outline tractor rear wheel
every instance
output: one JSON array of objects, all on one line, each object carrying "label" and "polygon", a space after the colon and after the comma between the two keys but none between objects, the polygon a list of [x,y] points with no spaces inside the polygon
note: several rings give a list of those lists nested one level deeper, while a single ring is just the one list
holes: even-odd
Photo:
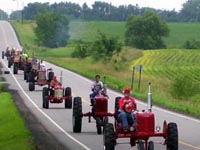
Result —
[{"label": "tractor rear wheel", "polygon": [[101,127],[102,121],[100,117],[96,117],[96,122],[97,134],[101,134],[102,132],[102,128]]},{"label": "tractor rear wheel", "polygon": [[104,133],[103,137],[104,141],[104,149],[107,150],[114,150],[115,148],[116,140],[115,135],[114,128],[113,124],[109,123],[105,125],[104,129]]},{"label": "tractor rear wheel", "polygon": [[49,103],[48,96],[45,96],[44,100],[45,104],[45,108],[48,109],[49,107]]},{"label": "tractor rear wheel", "polygon": [[14,63],[13,70],[13,74],[18,74],[18,64],[16,63]]},{"label": "tractor rear wheel", "polygon": [[34,82],[29,82],[29,91],[34,91],[35,90],[35,86]]},{"label": "tractor rear wheel", "polygon": [[153,141],[149,141],[148,146],[148,150],[154,150],[154,145]]},{"label": "tractor rear wheel", "polygon": [[24,65],[24,80],[27,80],[27,74],[28,70],[27,65]]},{"label": "tractor rear wheel", "polygon": [[73,126],[73,132],[78,133],[82,132],[81,131],[82,125],[82,102],[81,97],[76,97],[74,98],[73,107],[73,122],[72,120]]},{"label": "tractor rear wheel", "polygon": [[53,73],[52,71],[48,73],[48,81],[49,83],[52,79],[53,81],[54,71]]},{"label": "tractor rear wheel", "polygon": [[114,107],[115,115],[114,116],[116,120],[118,120],[118,116],[119,104],[119,100],[122,98],[120,97],[116,97],[115,100],[115,109]]},{"label": "tractor rear wheel", "polygon": [[48,96],[48,89],[49,88],[45,87],[44,86],[42,95],[43,101],[43,108],[45,108],[45,96]]},{"label": "tractor rear wheel", "polygon": [[115,111],[116,113],[119,109],[119,99],[120,101],[121,97],[116,97],[115,100]]},{"label": "tractor rear wheel", "polygon": [[8,67],[9,69],[12,65],[12,58],[10,56],[8,59]]},{"label": "tractor rear wheel", "polygon": [[168,137],[167,150],[178,150],[178,133],[177,124],[175,123],[170,123],[168,124],[167,135]]}]

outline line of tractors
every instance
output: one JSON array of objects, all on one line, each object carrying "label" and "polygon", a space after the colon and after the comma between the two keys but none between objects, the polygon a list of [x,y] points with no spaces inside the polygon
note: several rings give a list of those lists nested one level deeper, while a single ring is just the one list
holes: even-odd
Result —
[{"label": "line of tractors", "polygon": [[[89,124],[93,118],[96,122],[97,134],[103,134],[103,141],[105,150],[114,150],[116,145],[119,144],[118,139],[126,138],[130,139],[128,143],[133,147],[137,147],[137,149],[142,150],[154,150],[154,142],[151,137],[162,137],[164,140],[158,143],[165,145],[167,150],[178,150],[178,131],[177,124],[173,122],[167,123],[166,119],[163,122],[162,132],[160,127],[155,125],[155,115],[152,111],[152,102],[151,85],[149,82],[149,87],[147,101],[147,110],[138,110],[134,112],[135,116],[134,120],[135,122],[134,130],[132,130],[132,125],[129,126],[130,130],[126,131],[122,130],[121,126],[121,122],[118,118],[119,100],[122,97],[116,97],[113,112],[108,112],[108,101],[109,97],[107,95],[107,86],[104,82],[103,95],[100,91],[94,98],[94,105],[91,106],[91,111],[84,113],[82,109],[82,97],[75,97],[72,101],[72,94],[70,86],[65,88],[61,85],[53,88],[55,89],[50,89],[50,83],[54,76],[53,69],[40,70],[40,60],[35,58],[31,58],[26,56],[24,58],[22,51],[16,50],[8,50],[2,52],[2,58],[7,57],[8,64],[8,68],[13,67],[13,74],[17,74],[19,69],[24,71],[24,79],[28,83],[28,87],[29,91],[35,91],[35,85],[43,86],[42,97],[42,107],[48,109],[49,107],[49,103],[64,103],[65,108],[72,109],[72,115],[73,133],[81,133],[82,127],[82,121],[83,117],[88,117]],[[109,123],[109,117],[114,118],[114,123]]]}]

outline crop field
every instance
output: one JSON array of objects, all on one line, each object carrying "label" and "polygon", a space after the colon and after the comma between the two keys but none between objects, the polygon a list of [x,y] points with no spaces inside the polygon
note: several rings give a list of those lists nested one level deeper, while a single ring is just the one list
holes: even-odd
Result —
[{"label": "crop field", "polygon": [[[87,42],[91,42],[96,38],[97,32],[98,31],[100,31],[109,35],[118,37],[121,42],[124,42],[125,37],[124,37],[126,29],[126,22],[119,22],[99,21],[89,21],[91,22],[83,21],[72,21],[70,24],[70,31],[71,39],[70,37],[71,42],[77,41],[80,40]],[[167,46],[167,48],[183,48],[184,43],[188,40],[199,39],[200,39],[200,24],[198,23],[168,23],[168,26],[170,30],[170,33],[168,37],[164,37],[164,40]]]},{"label": "crop field", "polygon": [[193,79],[193,81],[198,82],[200,82],[200,65],[199,67],[200,61],[200,50],[181,50],[175,49],[177,50],[152,50],[142,52],[144,53],[143,57],[133,61],[133,65],[137,65],[142,64],[144,67],[144,72],[151,75],[156,76],[164,76],[169,79],[172,80],[176,77],[180,75],[190,75]]},{"label": "crop field", "polygon": [[[198,93],[186,98],[179,99],[172,96],[170,92],[173,84],[177,78],[181,78],[184,76],[189,76],[188,80],[192,83],[200,85],[200,50],[191,50],[177,49],[177,47],[181,47],[185,40],[192,38],[200,38],[200,32],[198,24],[194,23],[170,23],[169,26],[171,30],[169,37],[165,39],[170,47],[174,47],[174,49],[149,50],[143,51],[132,48],[124,47],[121,55],[123,55],[125,61],[118,64],[110,62],[106,64],[101,62],[96,62],[89,57],[84,59],[71,58],[70,55],[73,52],[76,41],[81,40],[88,42],[92,42],[96,35],[98,29],[101,31],[110,35],[118,36],[123,42],[125,29],[125,22],[86,22],[74,21],[70,23],[70,44],[66,47],[55,49],[49,49],[37,46],[34,41],[35,37],[33,31],[33,23],[20,24],[15,22],[13,22],[22,43],[29,54],[35,53],[36,57],[39,57],[63,67],[72,70],[89,78],[93,78],[94,74],[99,73],[103,76],[107,76],[107,84],[115,90],[120,90],[125,86],[129,86],[130,84],[132,72],[132,67],[141,64],[143,65],[141,85],[141,89],[138,89],[138,80],[139,76],[137,71],[135,75],[133,95],[146,101],[148,83],[151,82],[153,91],[153,99],[155,104],[198,117],[200,117],[200,94]],[[19,28],[24,28],[30,31],[25,32],[21,32]],[[118,69],[116,70],[116,65],[118,65]]]}]

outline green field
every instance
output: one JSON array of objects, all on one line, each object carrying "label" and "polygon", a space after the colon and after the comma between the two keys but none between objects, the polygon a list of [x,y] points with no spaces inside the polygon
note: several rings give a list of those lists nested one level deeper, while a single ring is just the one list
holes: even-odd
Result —
[{"label": "green field", "polygon": [[[109,35],[118,37],[121,42],[124,42],[125,36],[124,38],[126,27],[126,23],[124,22],[119,22],[99,21],[71,21],[70,24],[70,32],[69,30],[70,36],[70,42],[69,40],[70,45],[74,45],[75,42],[81,40],[87,42],[93,42],[95,38],[96,39],[97,35],[97,31],[100,31]],[[183,46],[187,40],[200,39],[200,23],[168,23],[168,26],[170,30],[170,32],[169,36],[164,38],[164,40],[168,48],[183,48]],[[35,26],[34,22],[28,22],[28,25],[24,24],[22,28],[18,28],[18,31],[23,35],[27,35],[25,36],[21,36],[20,39],[24,43],[25,48],[29,48],[34,45],[35,41],[34,36],[32,30]],[[20,24],[18,24],[14,23],[16,26]],[[23,33],[24,29],[26,32]]]},{"label": "green field", "polygon": [[[36,46],[34,42],[35,37],[33,31],[34,23],[20,24],[15,22],[14,25],[20,37],[20,39],[29,54],[35,53],[36,57],[43,58],[58,65],[69,69],[91,78],[97,73],[107,77],[107,82],[109,86],[116,90],[121,90],[125,86],[130,86],[131,76],[132,72],[131,68],[139,64],[143,65],[141,88],[139,91],[137,87],[138,79],[138,74],[136,71],[135,76],[133,95],[139,98],[146,99],[147,95],[147,86],[150,81],[152,83],[154,103],[158,105],[195,116],[200,118],[200,94],[196,94],[186,99],[178,99],[171,96],[170,92],[172,84],[176,78],[180,78],[184,75],[189,75],[192,83],[200,84],[200,69],[199,65],[200,57],[200,50],[194,50],[169,49],[163,50],[149,50],[145,51],[133,49],[134,48],[124,47],[120,55],[123,56],[123,61],[115,63],[114,56],[109,63],[96,62],[89,57],[85,59],[78,59],[70,57],[71,52],[74,50],[75,42],[79,40],[87,41],[91,42],[94,41],[97,30],[99,30],[110,35],[118,36],[123,42],[125,27],[125,23],[121,22],[81,22],[75,21],[70,23],[70,31],[71,37],[69,46],[57,49],[48,49]],[[171,31],[169,37],[165,39],[169,47],[181,47],[187,39],[196,38],[200,38],[200,32],[198,24],[194,23],[170,23],[169,26]],[[119,70],[115,70],[117,66]]]},{"label": "green field", "polygon": [[34,149],[32,136],[31,134],[26,127],[25,124],[24,120],[21,118],[19,113],[13,101],[11,94],[4,92],[1,91],[0,94],[0,139],[0,149],[3,150],[30,150]]}]

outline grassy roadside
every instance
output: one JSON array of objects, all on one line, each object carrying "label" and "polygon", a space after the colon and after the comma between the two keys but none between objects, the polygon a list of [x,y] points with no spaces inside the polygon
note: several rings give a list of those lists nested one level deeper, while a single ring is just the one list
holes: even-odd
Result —
[{"label": "grassy roadside", "polygon": [[33,150],[34,148],[34,146],[32,136],[31,134],[26,127],[25,124],[24,120],[21,118],[19,113],[13,101],[13,99],[10,93],[0,91],[0,136],[0,149],[3,150],[28,150]]},{"label": "grassy roadside", "polygon": [[[13,97],[11,93],[6,91],[5,86],[4,84],[0,84],[0,150],[34,150],[35,144],[34,146],[32,135],[30,131],[27,128],[25,124],[25,122],[20,115],[20,114],[13,100]],[[0,78],[0,82],[1,81],[4,79]],[[2,73],[0,69],[0,74],[2,74]]]},{"label": "grassy roadside", "polygon": [[[138,77],[138,73],[136,73],[134,85],[134,90],[133,94],[138,98],[146,100],[147,94],[147,88],[148,82],[152,82],[153,93],[154,103],[158,105],[191,115],[198,117],[200,117],[200,105],[199,101],[200,95],[187,99],[181,100],[173,98],[169,93],[170,87],[173,80],[172,78],[179,77],[178,75],[183,73],[192,75],[193,73],[195,78],[200,78],[197,74],[200,74],[200,69],[198,66],[200,58],[198,60],[198,56],[200,56],[200,52],[196,51],[183,51],[179,49],[169,50],[171,51],[165,50],[143,51],[125,47],[122,54],[123,56],[123,61],[118,63],[112,61],[106,64],[100,62],[96,62],[89,57],[85,59],[70,58],[70,55],[74,48],[72,43],[67,47],[60,48],[56,49],[48,49],[39,47],[38,48],[34,42],[35,36],[33,30],[34,23],[30,23],[21,24],[14,22],[14,26],[20,38],[22,44],[28,52],[30,54],[35,53],[36,57],[42,58],[48,61],[83,75],[89,78],[93,78],[95,74],[99,73],[103,76],[105,75],[107,78],[107,84],[111,87],[116,90],[120,90],[124,87],[130,85],[131,75],[132,74],[131,67],[133,65],[143,64],[144,68],[142,76],[141,89],[139,90],[137,89]],[[85,36],[85,35],[78,34],[76,38],[81,38]],[[90,34],[94,33],[95,31],[90,28]],[[120,68],[118,70],[114,69],[116,66]],[[73,27],[71,30],[75,29],[75,23]],[[195,79],[194,82],[198,82],[200,81]],[[72,36],[74,39],[70,39],[73,41],[76,37]],[[114,26],[113,22],[111,26]],[[92,24],[94,25],[94,21]]]}]

